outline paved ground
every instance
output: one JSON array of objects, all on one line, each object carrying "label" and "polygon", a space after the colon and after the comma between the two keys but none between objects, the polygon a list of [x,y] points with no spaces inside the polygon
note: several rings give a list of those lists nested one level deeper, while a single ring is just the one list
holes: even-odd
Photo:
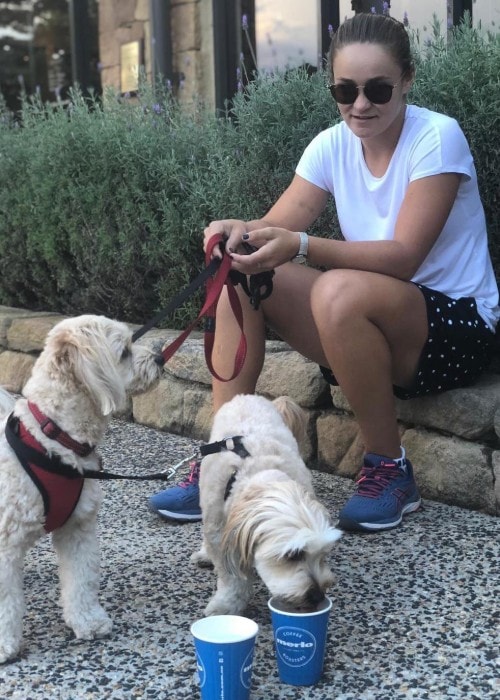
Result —
[{"label": "paved ground", "polygon": [[[344,535],[331,557],[337,580],[329,593],[334,601],[329,630],[327,655],[323,680],[312,688],[295,688],[281,684],[276,671],[266,593],[261,585],[247,614],[259,623],[251,700],[395,700],[411,698],[435,700],[486,700],[500,697],[499,667],[499,519],[428,501],[422,511],[408,518],[400,529],[376,535]],[[199,697],[193,648],[189,630],[191,622],[201,616],[214,584],[213,574],[190,565],[189,555],[199,542],[200,524],[177,525],[164,523],[146,509],[147,495],[163,487],[157,482],[105,482],[106,495],[100,521],[103,560],[102,601],[116,623],[109,639],[79,643],[63,623],[59,610],[55,559],[48,538],[31,551],[26,563],[25,580],[28,608],[25,623],[25,646],[21,660],[0,667],[0,698],[16,700],[118,700],[127,699],[192,700]],[[102,450],[107,470],[128,473],[152,472],[179,461],[196,442],[116,420],[111,427]],[[319,495],[335,516],[351,489],[351,482],[316,472],[315,481]]]}]

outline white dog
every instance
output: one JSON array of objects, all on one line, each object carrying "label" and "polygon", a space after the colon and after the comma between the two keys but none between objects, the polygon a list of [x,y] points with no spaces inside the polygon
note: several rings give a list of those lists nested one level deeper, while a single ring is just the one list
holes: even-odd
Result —
[{"label": "white dog", "polygon": [[331,526],[326,509],[315,498],[311,475],[300,455],[296,437],[305,432],[305,414],[290,398],[282,397],[272,402],[260,396],[239,395],[222,406],[215,416],[208,449],[222,449],[203,458],[200,475],[200,495],[203,523],[203,544],[200,551],[192,555],[192,561],[202,566],[213,563],[217,577],[217,590],[205,610],[205,614],[238,614],[244,611],[251,597],[254,569],[273,596],[277,596],[295,607],[312,607],[320,601],[334,580],[327,561],[332,545],[343,533]]},{"label": "white dog", "polygon": [[[112,413],[126,408],[127,395],[145,390],[158,380],[162,372],[163,357],[144,345],[132,345],[132,331],[124,324],[101,316],[86,315],[61,321],[49,333],[44,347],[23,390],[23,397],[16,401],[5,391],[0,394],[0,565],[0,663],[17,656],[21,649],[24,600],[22,582],[24,554],[46,532],[53,531],[52,541],[58,556],[64,620],[73,630],[77,638],[90,639],[108,634],[113,625],[98,600],[99,578],[99,548],[96,536],[96,519],[102,496],[101,488],[96,480],[82,478],[83,470],[100,470],[100,459],[94,448],[101,442]],[[49,469],[55,469],[61,476],[52,476]],[[66,492],[74,499],[65,502]],[[42,483],[40,490],[34,482]]]}]

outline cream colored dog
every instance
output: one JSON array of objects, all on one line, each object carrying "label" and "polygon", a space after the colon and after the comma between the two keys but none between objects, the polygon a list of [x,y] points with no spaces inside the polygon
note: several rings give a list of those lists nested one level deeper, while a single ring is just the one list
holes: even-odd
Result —
[{"label": "cream colored dog", "polygon": [[214,446],[221,441],[222,450],[203,458],[200,475],[200,494],[203,522],[203,544],[201,550],[192,555],[192,561],[202,566],[213,563],[217,577],[217,589],[205,610],[205,614],[238,614],[244,611],[250,598],[255,570],[273,596],[278,596],[295,607],[312,607],[320,601],[333,579],[327,560],[333,544],[343,533],[331,526],[326,508],[315,498],[311,475],[300,455],[297,440],[305,432],[305,414],[290,398],[281,397],[273,402],[256,395],[239,395],[222,406],[215,416],[210,441]]},{"label": "cream colored dog", "polygon": [[[112,622],[98,601],[99,577],[99,549],[96,533],[96,519],[102,496],[101,488],[96,480],[78,478],[86,470],[100,470],[100,460],[95,448],[101,441],[113,412],[125,409],[128,394],[143,391],[160,378],[163,361],[161,355],[143,345],[132,345],[132,331],[124,324],[101,316],[85,315],[61,321],[49,332],[44,349],[37,360],[20,399],[15,402],[5,391],[0,394],[0,509],[0,664],[18,655],[21,649],[24,600],[22,581],[24,554],[38,539],[53,527],[52,541],[58,557],[64,620],[73,630],[77,638],[90,639],[110,633]],[[70,473],[56,497],[50,483],[41,490],[35,485],[36,477],[45,475],[45,470],[32,465],[25,458],[26,467],[17,455],[17,446],[26,439],[35,453],[35,463],[39,455]],[[74,489],[77,483],[74,510],[58,514],[65,488]]]}]

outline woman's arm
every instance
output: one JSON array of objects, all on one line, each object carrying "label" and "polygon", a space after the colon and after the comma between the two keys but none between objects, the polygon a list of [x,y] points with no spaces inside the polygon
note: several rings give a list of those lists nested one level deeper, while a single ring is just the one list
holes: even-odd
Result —
[{"label": "woman's arm", "polygon": [[[411,279],[426,257],[443,229],[456,197],[461,177],[458,173],[446,173],[422,178],[410,183],[397,218],[393,240],[356,242],[340,241],[311,237],[309,241],[308,261],[312,264],[329,268],[344,268],[366,270],[389,275],[406,280]],[[307,183],[310,188],[292,187],[297,179],[306,182],[297,176],[291,186],[263,219],[251,224],[248,242],[260,249],[249,256],[233,254],[234,267],[248,274],[257,270],[271,269],[291,259],[298,252],[299,240],[298,233],[290,234],[307,228],[321,211],[317,203],[323,199],[319,194],[315,200],[307,201],[307,190],[313,188],[325,196],[322,206],[326,204],[327,192]]]},{"label": "woman's arm", "polygon": [[[205,247],[207,242],[215,233],[221,233],[227,236],[226,248],[236,252],[242,241],[242,235],[249,232],[259,230],[267,230],[270,226],[281,230],[280,245],[285,256],[284,260],[288,260],[295,255],[299,248],[298,232],[307,229],[319,216],[325,207],[329,197],[329,193],[314,185],[299,176],[295,175],[289,186],[263,218],[246,222],[234,219],[229,219],[212,222],[204,231]],[[264,238],[261,243],[251,243],[256,246],[262,245],[266,242]]]}]

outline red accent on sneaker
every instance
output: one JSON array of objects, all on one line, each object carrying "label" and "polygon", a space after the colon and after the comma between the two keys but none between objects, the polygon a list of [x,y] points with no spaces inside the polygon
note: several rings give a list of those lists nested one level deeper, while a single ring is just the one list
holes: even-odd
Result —
[{"label": "red accent on sneaker", "polygon": [[375,467],[363,466],[360,477],[357,482],[357,495],[370,498],[378,498],[387,486],[395,479],[401,476],[401,472],[395,462],[387,462],[381,461],[379,466]]},{"label": "red accent on sneaker", "polygon": [[178,486],[182,488],[187,488],[191,485],[195,485],[199,482],[200,462],[196,460],[190,463],[190,470],[189,474],[185,480],[178,483]]}]

